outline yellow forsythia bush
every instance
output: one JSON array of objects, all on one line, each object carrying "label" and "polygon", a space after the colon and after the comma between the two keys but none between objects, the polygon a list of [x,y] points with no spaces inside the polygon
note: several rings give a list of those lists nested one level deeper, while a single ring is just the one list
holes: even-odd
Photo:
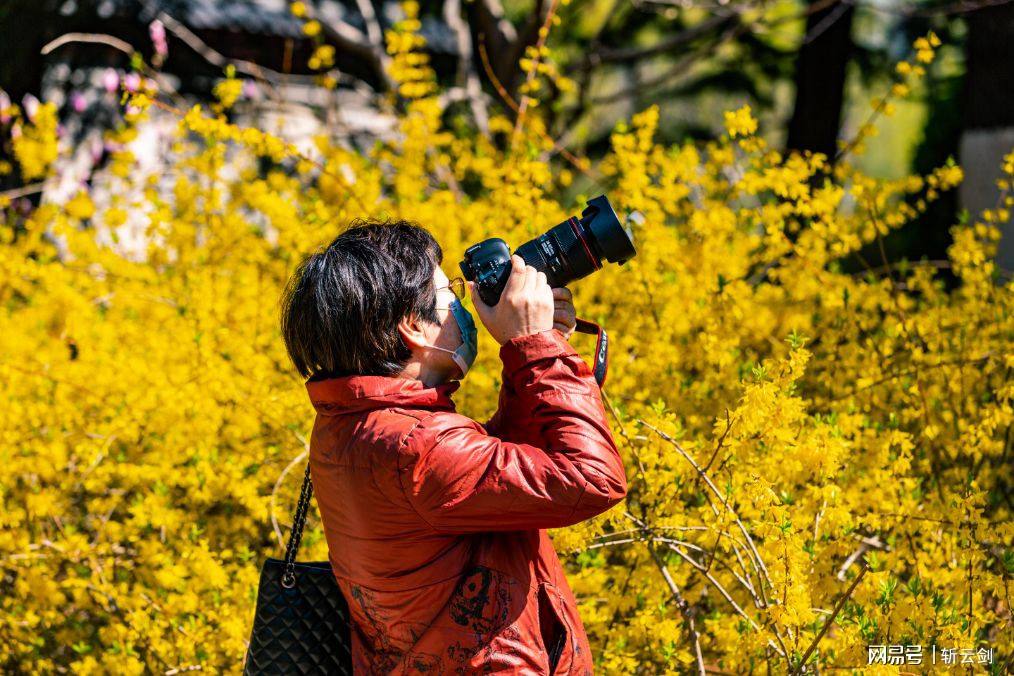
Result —
[{"label": "yellow forsythia bush", "polygon": [[[610,266],[573,286],[579,314],[606,325],[612,338],[607,400],[631,484],[627,503],[590,522],[554,532],[602,673],[716,671],[785,673],[806,664],[868,673],[868,644],[922,645],[925,666],[932,648],[974,650],[982,670],[1011,659],[1011,551],[1012,288],[993,267],[998,222],[1007,219],[1014,155],[1008,156],[996,210],[955,225],[947,264],[957,283],[946,285],[935,265],[873,262],[859,275],[843,271],[841,260],[909,221],[962,179],[956,165],[901,180],[876,180],[854,168],[858,137],[832,168],[824,156],[784,156],[766,146],[748,108],[727,114],[727,133],[714,143],[665,147],[653,141],[659,111],[652,107],[617,125],[598,175],[618,211],[640,210],[646,218],[634,231],[639,254],[625,267]],[[401,89],[400,138],[361,154],[320,141],[318,158],[302,157],[288,143],[196,108],[181,114],[172,165],[155,180],[130,170],[132,158],[122,152],[106,184],[113,201],[98,207],[86,190],[65,204],[44,203],[26,215],[7,204],[0,222],[0,605],[0,671],[127,674],[181,670],[239,672],[252,619],[260,563],[280,554],[299,484],[313,409],[280,341],[277,300],[300,257],[331,240],[351,218],[367,215],[411,218],[435,232],[450,276],[467,245],[494,234],[516,245],[579,211],[596,190],[562,201],[575,169],[546,160],[553,147],[533,113],[515,134],[513,119],[493,117],[489,138],[445,129],[427,68],[405,23],[388,43]],[[494,409],[501,370],[493,340],[483,333],[477,362],[457,397],[459,409],[481,420]],[[23,121],[16,159],[31,176],[52,162],[55,129],[48,111],[42,129]],[[139,214],[150,242],[145,257],[123,257],[92,225],[116,225]],[[324,561],[327,548],[313,509],[299,558]],[[155,98],[141,93],[129,120],[140,121]],[[572,341],[587,355],[593,340],[579,334]]]}]

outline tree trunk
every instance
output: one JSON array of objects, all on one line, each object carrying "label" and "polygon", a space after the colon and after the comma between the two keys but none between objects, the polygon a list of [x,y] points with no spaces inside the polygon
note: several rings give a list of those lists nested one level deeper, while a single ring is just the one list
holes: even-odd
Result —
[{"label": "tree trunk", "polygon": [[797,55],[795,71],[796,95],[794,111],[789,126],[786,147],[790,150],[822,152],[832,159],[836,152],[844,93],[846,69],[854,48],[851,33],[855,5],[834,0],[808,0],[806,35]]},{"label": "tree trunk", "polygon": [[[982,209],[997,207],[998,190],[995,182],[999,177],[1003,155],[1014,151],[1014,3],[981,8],[968,15],[968,35],[966,45],[965,116],[960,148],[960,162],[965,172],[965,180],[960,190],[960,201],[974,219]],[[1003,224],[1003,234],[997,254],[997,265],[1006,270],[1014,270],[1014,217]]]}]

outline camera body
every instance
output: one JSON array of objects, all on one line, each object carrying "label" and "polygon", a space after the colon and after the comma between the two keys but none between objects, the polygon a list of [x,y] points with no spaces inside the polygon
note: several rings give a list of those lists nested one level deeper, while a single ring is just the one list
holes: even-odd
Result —
[{"label": "camera body", "polygon": [[[580,218],[573,216],[539,236],[519,246],[516,252],[526,263],[545,273],[550,287],[559,287],[586,276],[601,268],[603,260],[621,264],[636,254],[629,226],[622,225],[604,194],[589,200]],[[511,273],[511,251],[505,241],[499,238],[492,238],[468,247],[459,265],[466,280],[475,282],[480,298],[488,305],[496,305]]]},{"label": "camera body", "polygon": [[466,250],[464,259],[459,265],[466,279],[475,282],[480,298],[488,305],[496,305],[511,273],[511,250],[503,239],[491,238],[470,247]]}]

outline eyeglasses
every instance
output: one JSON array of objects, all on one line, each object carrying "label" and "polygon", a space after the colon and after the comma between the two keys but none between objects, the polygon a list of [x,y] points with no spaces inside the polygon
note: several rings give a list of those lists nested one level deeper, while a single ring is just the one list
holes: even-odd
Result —
[{"label": "eyeglasses", "polygon": [[464,279],[460,277],[455,278],[450,280],[447,286],[437,288],[434,290],[450,289],[458,300],[463,300],[465,297],[466,284]]}]

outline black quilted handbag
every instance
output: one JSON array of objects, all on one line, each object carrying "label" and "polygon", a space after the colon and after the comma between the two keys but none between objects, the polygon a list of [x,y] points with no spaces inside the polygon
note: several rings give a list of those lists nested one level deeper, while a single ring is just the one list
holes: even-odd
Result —
[{"label": "black quilted handbag", "polygon": [[347,603],[335,579],[329,562],[296,562],[295,557],[299,546],[312,493],[310,469],[307,465],[284,560],[267,558],[261,571],[254,622],[243,673],[247,676],[305,674],[352,674],[350,615]]}]

